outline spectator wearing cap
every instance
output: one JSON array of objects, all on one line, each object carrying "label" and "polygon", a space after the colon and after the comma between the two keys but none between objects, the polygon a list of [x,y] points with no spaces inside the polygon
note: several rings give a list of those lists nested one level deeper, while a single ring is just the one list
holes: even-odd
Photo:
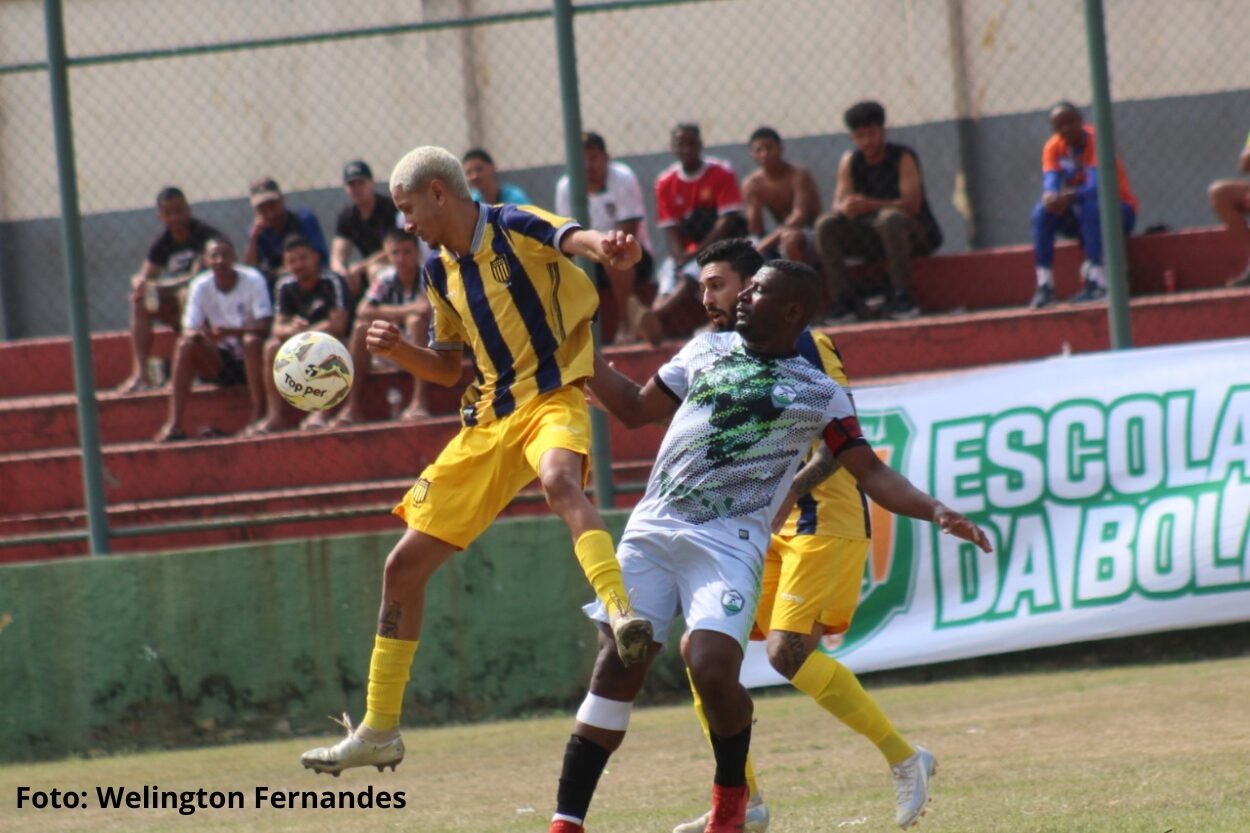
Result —
[{"label": "spectator wearing cap", "polygon": [[[641,186],[630,166],[610,158],[603,136],[589,131],[582,136],[589,208],[589,223],[593,230],[605,232],[620,230],[637,238],[642,248],[642,259],[636,265],[623,269],[614,269],[603,264],[595,264],[595,277],[601,296],[600,321],[604,342],[631,341],[641,336],[657,344],[661,335],[658,319],[647,308],[655,294],[653,260],[646,219],[646,212]],[[558,180],[555,197],[556,213],[567,218],[573,215],[568,174]]]},{"label": "spectator wearing cap", "polygon": [[281,191],[275,180],[269,177],[263,177],[252,182],[249,188],[250,201],[254,211],[254,217],[248,236],[248,241],[244,256],[244,263],[259,269],[272,284],[284,266],[283,241],[292,234],[301,236],[320,257],[323,264],[330,261],[322,229],[314,214],[304,208],[287,208]]},{"label": "spectator wearing cap", "polygon": [[499,181],[494,161],[486,149],[474,148],[465,153],[461,160],[473,199],[486,204],[514,204],[521,205],[532,204],[524,189],[514,184]]},{"label": "spectator wearing cap", "polygon": [[205,243],[220,232],[194,218],[185,195],[179,188],[170,186],[161,190],[156,197],[157,216],[164,227],[163,231],[152,243],[138,273],[132,277],[130,298],[131,312],[132,372],[119,388],[122,393],[138,392],[150,386],[150,381],[145,378],[155,322],[160,321],[176,332],[180,332],[183,288],[201,268]]},{"label": "spectator wearing cap", "polygon": [[[271,338],[266,342],[263,367],[272,368],[279,346],[291,337],[304,331],[321,331],[345,342],[351,325],[345,279],[323,266],[319,256],[309,240],[298,235],[290,235],[283,243],[285,273],[274,287],[274,319]],[[265,419],[248,428],[248,435],[263,434],[292,429],[298,424],[298,412],[282,398],[273,380],[272,373],[265,373],[265,382],[267,405]],[[322,427],[328,423],[328,415],[317,411],[304,420],[304,427]]]},{"label": "spectator wearing cap", "polygon": [[[336,220],[335,236],[331,245],[330,268],[345,278],[353,298],[360,297],[378,270],[388,264],[382,245],[386,234],[396,227],[397,208],[389,195],[377,191],[370,167],[363,160],[354,160],[346,164],[343,170],[344,187],[350,202],[341,209]],[[359,252],[360,259],[349,266],[353,248]]]}]

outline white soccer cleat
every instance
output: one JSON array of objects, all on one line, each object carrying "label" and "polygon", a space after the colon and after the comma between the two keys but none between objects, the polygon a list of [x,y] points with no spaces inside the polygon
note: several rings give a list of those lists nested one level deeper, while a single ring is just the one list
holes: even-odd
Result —
[{"label": "white soccer cleat", "polygon": [[917,824],[926,811],[927,804],[930,800],[928,794],[928,781],[936,772],[936,760],[930,752],[922,747],[917,746],[915,754],[891,768],[895,788],[897,809],[896,823],[904,830]]},{"label": "white soccer cleat", "polygon": [[398,730],[388,733],[377,733],[362,726],[361,733],[366,736],[377,735],[369,738],[358,736],[352,725],[348,714],[344,712],[342,721],[332,718],[346,729],[348,735],[334,746],[314,748],[301,755],[301,765],[318,773],[328,773],[338,777],[343,770],[355,767],[376,766],[380,773],[388,765],[393,772],[405,756],[405,748]]},{"label": "white soccer cleat", "polygon": [[[757,795],[749,800],[747,808],[744,833],[766,833],[770,822],[770,813],[761,796]],[[673,828],[673,833],[704,833],[711,814],[710,810],[699,817],[679,824]]]}]

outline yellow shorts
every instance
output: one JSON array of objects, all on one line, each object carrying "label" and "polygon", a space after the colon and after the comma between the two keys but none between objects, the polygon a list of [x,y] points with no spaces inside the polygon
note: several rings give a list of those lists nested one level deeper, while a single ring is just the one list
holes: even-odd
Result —
[{"label": "yellow shorts", "polygon": [[798,633],[810,633],[818,621],[826,634],[844,633],[849,627],[857,606],[870,542],[866,540],[814,535],[774,536],[766,553],[753,639],[763,639],[770,630],[782,630]]},{"label": "yellow shorts", "polygon": [[558,448],[572,451],[583,456],[583,486],[588,478],[591,431],[585,396],[580,386],[570,385],[535,397],[507,416],[480,426],[462,427],[392,511],[411,527],[463,550],[486,529],[522,488],[536,478],[540,461],[547,451]]}]

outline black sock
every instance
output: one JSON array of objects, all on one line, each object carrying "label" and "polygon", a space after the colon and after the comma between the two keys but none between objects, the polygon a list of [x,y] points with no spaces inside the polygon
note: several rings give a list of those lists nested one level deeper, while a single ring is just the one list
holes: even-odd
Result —
[{"label": "black sock", "polygon": [[727,737],[710,732],[710,739],[716,762],[714,783],[726,787],[738,787],[746,785],[746,776],[745,772],[751,733],[751,725],[736,735]]},{"label": "black sock", "polygon": [[603,747],[581,736],[572,735],[567,745],[557,795],[557,814],[577,819],[584,820],[598,782],[611,753]]}]

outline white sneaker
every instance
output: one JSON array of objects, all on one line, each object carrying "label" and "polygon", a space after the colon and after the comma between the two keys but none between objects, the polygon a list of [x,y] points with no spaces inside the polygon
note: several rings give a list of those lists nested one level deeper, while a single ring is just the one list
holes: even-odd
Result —
[{"label": "white sneaker", "polygon": [[[744,829],[744,833],[765,833],[770,823],[770,813],[761,796],[757,795],[749,800],[748,804]],[[699,817],[679,824],[673,828],[673,833],[704,833],[711,814],[710,810]]]},{"label": "white sneaker", "polygon": [[653,629],[650,621],[635,614],[629,605],[614,598],[609,608],[609,616],[618,654],[625,667],[646,660],[650,645],[653,639]]},{"label": "white sneaker", "polygon": [[373,737],[361,737],[353,727],[349,715],[345,712],[341,721],[334,719],[347,730],[347,736],[333,746],[316,748],[305,752],[301,757],[302,765],[319,773],[328,773],[338,777],[344,769],[365,766],[376,766],[380,773],[388,765],[393,772],[405,756],[405,748],[398,730],[388,733],[379,733],[364,727],[359,730],[361,735]]},{"label": "white sneaker", "polygon": [[930,800],[928,796],[928,780],[936,774],[936,760],[930,752],[922,747],[917,746],[915,754],[891,768],[895,788],[897,809],[896,822],[902,830],[919,823],[919,818],[925,814],[927,804]]}]

